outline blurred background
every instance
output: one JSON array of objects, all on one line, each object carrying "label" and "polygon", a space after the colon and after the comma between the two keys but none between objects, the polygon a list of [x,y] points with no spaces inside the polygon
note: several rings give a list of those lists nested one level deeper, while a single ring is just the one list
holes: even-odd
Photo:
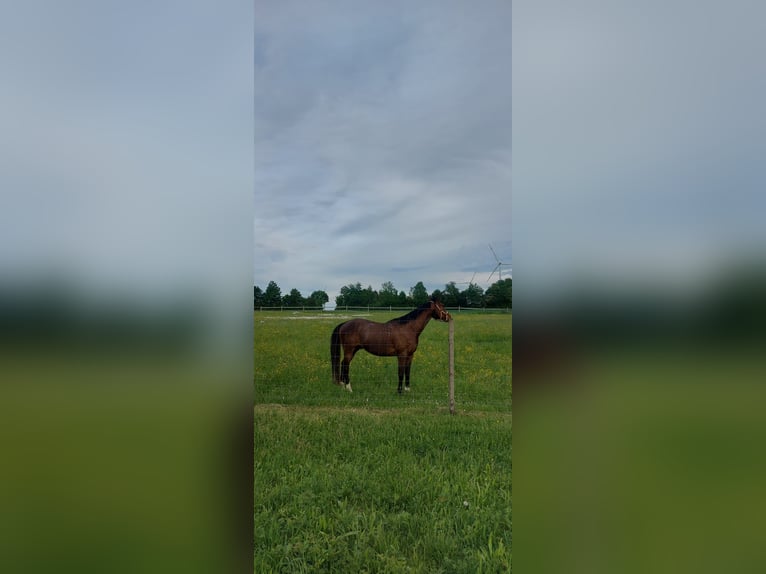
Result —
[{"label": "blurred background", "polygon": [[131,4],[87,1],[4,3],[0,9],[0,325],[1,385],[0,570],[7,572],[197,572],[252,569],[252,194],[253,176],[252,77],[253,9],[251,3],[159,2]]},{"label": "blurred background", "polygon": [[513,19],[513,230],[515,286],[514,380],[515,566],[523,572],[756,572],[766,568],[766,554],[758,536],[764,529],[766,463],[760,447],[766,434],[763,348],[766,332],[765,136],[764,7],[750,2],[576,2],[514,2]]},{"label": "blurred background", "polygon": [[[0,387],[0,569],[4,572],[149,572],[250,570],[252,561],[252,366],[253,8],[252,4],[74,2],[4,3],[0,8],[0,354],[3,366]],[[507,73],[513,74],[513,232],[515,284],[516,567],[529,572],[763,572],[763,485],[766,480],[764,404],[764,177],[766,76],[763,67],[765,9],[753,2],[545,2],[514,2]]]}]

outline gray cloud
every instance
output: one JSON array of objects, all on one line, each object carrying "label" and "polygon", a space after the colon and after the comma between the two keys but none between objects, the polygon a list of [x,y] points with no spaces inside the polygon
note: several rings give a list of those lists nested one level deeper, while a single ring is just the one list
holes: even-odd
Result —
[{"label": "gray cloud", "polygon": [[[441,287],[446,280],[470,280],[465,244],[491,258],[487,242],[510,245],[511,61],[510,2],[485,2],[469,7],[462,3],[437,3],[360,5],[335,2],[321,9],[291,2],[256,6],[255,124],[256,128],[256,237],[268,248],[256,248],[256,285],[274,279],[284,288],[336,290],[349,281],[376,285],[388,279],[404,291],[421,279],[430,288]],[[279,248],[289,255],[283,264],[266,264],[268,249]],[[488,274],[493,260],[485,261]]]}]

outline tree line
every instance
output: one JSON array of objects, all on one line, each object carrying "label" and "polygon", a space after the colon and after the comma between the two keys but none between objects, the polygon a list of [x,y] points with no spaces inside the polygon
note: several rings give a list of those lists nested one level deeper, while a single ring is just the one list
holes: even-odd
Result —
[{"label": "tree line", "polygon": [[[379,290],[375,290],[370,286],[364,287],[359,282],[343,286],[335,300],[336,306],[371,307],[413,307],[422,304],[432,296],[436,296],[448,307],[489,308],[512,308],[512,278],[506,278],[492,284],[485,290],[477,284],[471,283],[463,290],[459,289],[456,283],[451,282],[429,294],[422,281],[418,282],[406,293],[397,289],[392,282],[384,282]],[[257,284],[254,288],[254,308],[287,306],[292,307],[321,307],[330,300],[328,294],[321,290],[313,291],[308,297],[304,297],[299,290],[293,288],[283,296],[280,288],[276,282],[271,280],[264,291]]]}]

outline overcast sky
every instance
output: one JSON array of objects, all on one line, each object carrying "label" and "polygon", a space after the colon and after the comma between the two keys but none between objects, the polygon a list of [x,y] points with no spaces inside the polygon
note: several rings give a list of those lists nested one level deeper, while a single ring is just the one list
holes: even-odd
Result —
[{"label": "overcast sky", "polygon": [[378,290],[383,281],[392,281],[398,290],[407,291],[420,280],[430,291],[452,281],[472,280],[486,288],[489,274],[497,264],[488,244],[505,264],[504,275],[511,273],[511,2],[499,1],[474,2],[255,2],[255,168],[254,283],[264,288],[273,279],[285,293],[296,287],[306,297],[314,290],[325,290],[333,300],[343,285],[359,282]]},{"label": "overcast sky", "polygon": [[765,4],[741,0],[726,3],[688,0],[635,2],[540,0],[514,3],[513,37],[514,115],[514,239],[518,302],[539,291],[543,282],[566,290],[574,273],[596,273],[615,283],[641,281],[697,282],[697,276],[718,272],[731,261],[750,252],[765,253],[766,173],[766,63]]},{"label": "overcast sky", "polygon": [[0,281],[68,281],[82,288],[103,289],[104,296],[116,297],[115,285],[135,296],[138,291],[162,290],[177,300],[186,292],[208,284],[250,288],[252,232],[252,84],[253,11],[250,2],[219,4],[208,2],[115,3],[81,0],[69,2],[5,2],[0,9],[0,214]]}]

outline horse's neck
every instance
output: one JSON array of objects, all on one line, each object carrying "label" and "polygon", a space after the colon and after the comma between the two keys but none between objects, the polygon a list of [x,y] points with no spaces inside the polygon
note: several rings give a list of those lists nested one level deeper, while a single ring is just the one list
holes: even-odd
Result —
[{"label": "horse's neck", "polygon": [[431,317],[431,310],[427,309],[422,312],[412,323],[417,334],[420,334],[424,329]]}]

